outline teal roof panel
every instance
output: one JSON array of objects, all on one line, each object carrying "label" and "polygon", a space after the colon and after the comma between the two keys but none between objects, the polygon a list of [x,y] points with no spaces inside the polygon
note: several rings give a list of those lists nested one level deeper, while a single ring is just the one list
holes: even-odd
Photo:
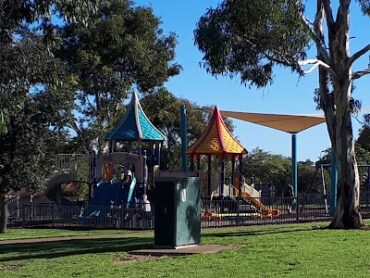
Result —
[{"label": "teal roof panel", "polygon": [[125,141],[165,141],[166,137],[153,125],[145,114],[138,99],[137,95],[134,92],[132,98],[130,105],[126,114],[120,121],[116,127],[109,133],[105,136],[104,140]]}]

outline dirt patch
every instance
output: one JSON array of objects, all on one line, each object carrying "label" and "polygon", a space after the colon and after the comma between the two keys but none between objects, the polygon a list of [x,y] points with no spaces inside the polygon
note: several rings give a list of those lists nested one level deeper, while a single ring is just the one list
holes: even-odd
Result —
[{"label": "dirt patch", "polygon": [[3,266],[3,268],[9,271],[15,271],[19,269],[24,267],[24,264],[13,264],[9,265]]},{"label": "dirt patch", "polygon": [[127,263],[140,262],[153,261],[170,257],[166,255],[162,256],[138,255],[132,255],[129,254],[122,256],[116,260],[116,263],[122,264]]}]

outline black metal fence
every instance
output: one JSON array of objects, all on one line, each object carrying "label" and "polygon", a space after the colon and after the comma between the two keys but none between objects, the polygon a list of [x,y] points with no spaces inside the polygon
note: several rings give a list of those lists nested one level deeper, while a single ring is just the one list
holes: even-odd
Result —
[{"label": "black metal fence", "polygon": [[[263,196],[259,199],[227,199],[215,200],[203,199],[201,210],[202,228],[215,227],[240,226],[254,225],[294,223],[331,220],[329,196],[314,194],[309,195],[300,195],[298,199],[290,197],[272,196]],[[72,203],[68,204],[25,204],[19,208],[10,207],[12,218],[10,225],[17,226],[39,226],[89,228],[147,229],[153,229],[155,204],[151,204],[150,212],[145,203],[135,203],[118,206],[107,206],[85,203]],[[370,192],[361,192],[361,212],[364,218],[370,218]]]},{"label": "black metal fence", "polygon": [[132,229],[151,229],[154,227],[153,222],[154,216],[152,211],[145,211],[145,204],[127,204],[120,206],[109,206],[85,203],[71,203],[69,204],[27,204],[23,205],[22,214],[22,218],[20,221],[21,226],[46,225],[56,227],[68,226],[66,227],[105,228]]}]

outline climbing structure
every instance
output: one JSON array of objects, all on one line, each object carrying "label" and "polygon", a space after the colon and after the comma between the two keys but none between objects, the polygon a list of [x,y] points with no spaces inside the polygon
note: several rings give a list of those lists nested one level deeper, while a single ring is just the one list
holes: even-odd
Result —
[{"label": "climbing structure", "polygon": [[[249,192],[242,190],[241,182],[242,182],[241,174],[242,170],[242,159],[244,154],[247,154],[247,150],[241,144],[232,134],[227,127],[217,107],[215,107],[212,116],[208,125],[201,137],[193,144],[188,148],[188,154],[191,156],[192,164],[194,163],[194,158],[197,158],[198,164],[198,169],[199,171],[200,160],[200,156],[204,155],[208,155],[208,195],[211,191],[211,160],[212,156],[220,157],[221,163],[221,177],[219,194],[223,197],[223,190],[225,182],[225,158],[231,157],[232,165],[232,177],[234,177],[235,167],[235,158],[237,157],[239,161],[239,185],[237,189],[238,196],[250,203],[263,215],[272,216],[279,215],[278,211],[269,208],[261,203],[259,199],[251,196]],[[230,184],[234,185],[233,180]]]},{"label": "climbing structure", "polygon": [[[145,114],[136,94],[134,92],[127,112],[114,129],[103,138],[109,142],[109,149],[111,154],[115,152],[117,142],[138,142],[139,146],[143,142],[148,142],[152,143],[153,152],[152,163],[153,168],[160,165],[160,151],[162,142],[166,140],[166,138],[151,122]],[[147,186],[146,182],[148,179],[148,174],[146,158],[146,151],[144,151],[144,171],[143,175],[144,179],[143,189],[143,193],[146,194]],[[149,168],[149,172],[153,172],[153,170]],[[142,156],[141,150],[139,155]]]},{"label": "climbing structure", "polygon": [[243,147],[239,141],[237,141],[227,127],[217,107],[215,107],[212,116],[208,125],[199,139],[187,149],[189,154],[193,165],[194,165],[194,159],[197,159],[198,169],[199,171],[200,157],[206,155],[208,158],[208,193],[210,196],[211,190],[211,162],[212,156],[219,157],[221,161],[221,170],[220,193],[223,196],[223,187],[225,183],[225,160],[227,157],[231,157],[232,163],[232,172],[235,173],[235,158],[238,158],[239,162],[239,174],[241,173],[242,161],[243,155],[247,153],[247,149]]}]

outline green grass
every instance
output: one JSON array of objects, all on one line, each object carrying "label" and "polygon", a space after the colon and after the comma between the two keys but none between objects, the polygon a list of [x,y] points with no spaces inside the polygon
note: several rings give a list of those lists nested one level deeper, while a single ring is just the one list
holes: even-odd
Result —
[{"label": "green grass", "polygon": [[130,233],[126,231],[114,230],[84,230],[80,231],[76,230],[71,230],[49,229],[8,229],[7,234],[0,234],[0,241],[4,240],[23,239],[43,238],[48,237],[60,237],[77,236],[100,235],[119,235],[126,234]]},{"label": "green grass", "polygon": [[[112,236],[107,238],[78,240],[38,244],[25,244],[0,246],[0,277],[181,277],[347,277],[370,277],[370,231],[358,230],[319,230],[315,224],[296,225],[204,230],[202,234],[202,244],[232,244],[237,248],[220,253],[204,255],[196,255],[184,257],[169,257],[158,260],[141,261],[127,260],[127,251],[140,248],[150,247],[153,241],[151,232],[128,232],[94,231],[108,236],[107,232],[112,232]],[[59,234],[54,230],[54,235]]]}]

